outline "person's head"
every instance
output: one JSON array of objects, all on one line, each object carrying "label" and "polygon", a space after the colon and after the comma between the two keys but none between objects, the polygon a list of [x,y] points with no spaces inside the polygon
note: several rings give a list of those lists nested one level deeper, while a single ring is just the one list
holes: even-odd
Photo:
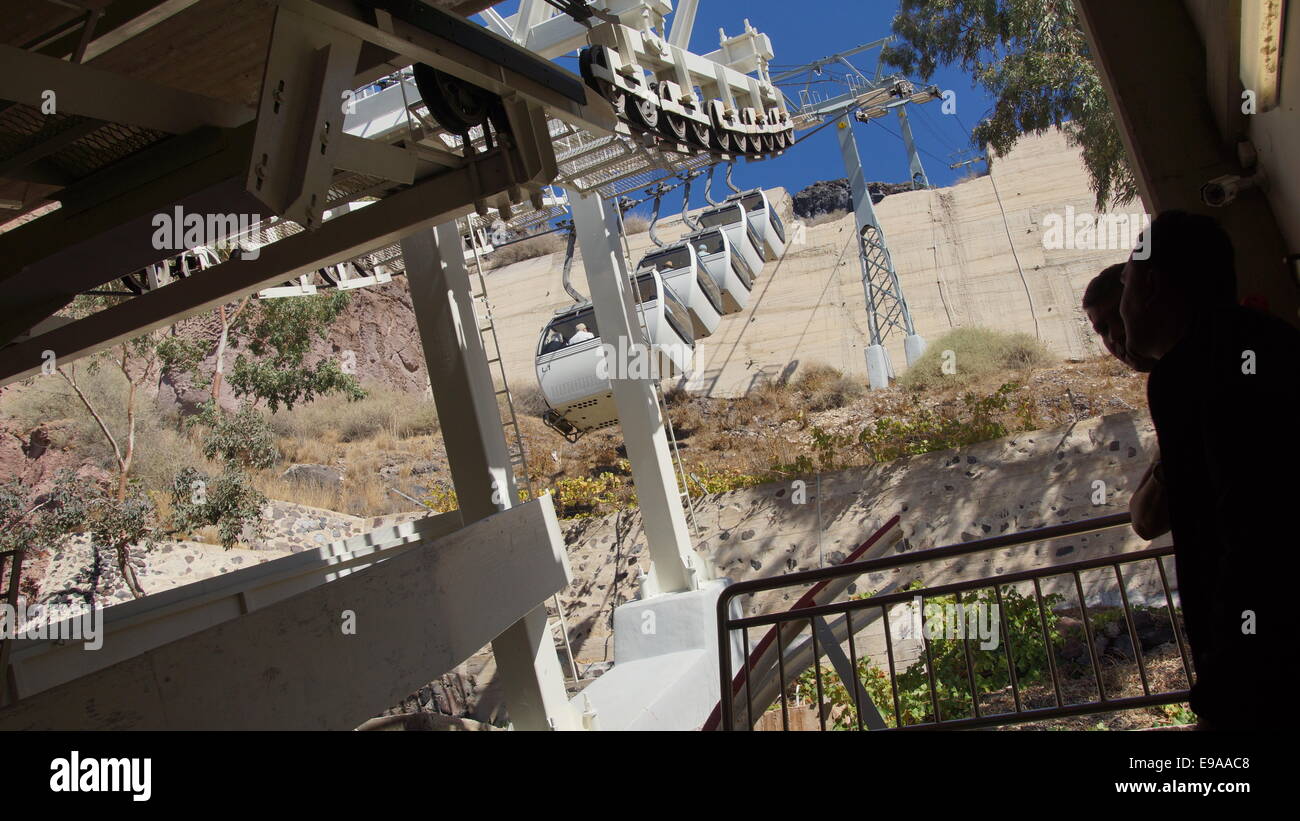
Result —
[{"label": "person's head", "polygon": [[576,332],[586,332],[588,329],[585,323],[578,323],[576,326]]},{"label": "person's head", "polygon": [[1120,315],[1120,304],[1123,288],[1121,277],[1125,264],[1119,263],[1105,268],[1089,283],[1084,292],[1082,306],[1094,330],[1102,340],[1104,346],[1113,356],[1139,372],[1148,372],[1155,366],[1155,360],[1134,353],[1128,349],[1124,325]]},{"label": "person's head", "polygon": [[1149,250],[1149,258],[1141,260],[1131,257],[1123,269],[1120,311],[1125,330],[1127,350],[1158,361],[1181,340],[1196,317],[1205,311],[1237,302],[1233,244],[1216,221],[1209,217],[1175,210],[1160,213],[1145,230],[1138,246]]}]

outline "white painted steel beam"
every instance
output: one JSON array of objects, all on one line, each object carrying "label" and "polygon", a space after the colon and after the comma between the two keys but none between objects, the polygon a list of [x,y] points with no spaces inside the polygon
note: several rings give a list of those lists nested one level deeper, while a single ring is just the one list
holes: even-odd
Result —
[{"label": "white painted steel beam", "polygon": [[[20,700],[0,711],[0,729],[352,729],[464,660],[570,581],[562,540],[550,499],[543,498],[455,529],[455,517],[436,517],[365,534],[322,552],[288,557],[106,609],[104,648],[87,652],[80,643],[20,642],[13,656]],[[355,621],[355,634],[341,629],[348,611]]]},{"label": "white painted steel beam", "polygon": [[[540,110],[525,111],[518,103],[507,107],[515,112],[516,152],[487,155],[464,167],[439,174],[366,207],[327,221],[314,232],[302,232],[260,248],[256,260],[232,260],[73,323],[0,349],[0,384],[32,375],[40,370],[43,350],[53,350],[63,364],[142,333],[219,306],[248,293],[269,287],[277,287],[298,276],[396,242],[413,231],[472,212],[475,201],[518,185],[542,185],[554,178],[554,158],[541,155],[551,147],[527,133],[546,135],[546,126]],[[139,221],[139,242],[144,245],[153,230],[146,216]]]},{"label": "white painted steel beam", "polygon": [[[616,362],[610,362],[610,381],[626,448],[651,558],[651,568],[642,591],[643,596],[696,590],[699,582],[709,577],[710,571],[693,549],[654,385],[649,379],[628,379]],[[628,267],[621,248],[617,211],[598,197],[569,191],[569,199],[602,343],[624,351],[646,350],[648,343],[636,317]]]},{"label": "white painted steel beam", "polygon": [[672,15],[671,28],[668,35],[668,41],[674,46],[688,50],[698,7],[699,0],[678,0],[677,5]]},{"label": "white painted steel beam", "polygon": [[[474,309],[461,234],[454,220],[404,237],[401,243],[407,277],[461,515],[466,522],[474,522],[520,504],[493,381]],[[518,730],[581,729],[581,721],[568,704],[563,674],[540,598],[519,619],[493,639],[493,651],[512,723]]]},{"label": "white painted steel beam", "polygon": [[344,95],[354,87],[362,39],[287,8],[276,8],[271,42],[263,77],[255,134],[247,170],[246,189],[274,214],[288,218],[310,229],[322,222],[344,127]]}]

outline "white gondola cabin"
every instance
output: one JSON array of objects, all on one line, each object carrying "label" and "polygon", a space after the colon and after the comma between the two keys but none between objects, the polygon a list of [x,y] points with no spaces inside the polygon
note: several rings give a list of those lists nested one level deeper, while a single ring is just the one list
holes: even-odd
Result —
[{"label": "white gondola cabin", "polygon": [[690,243],[679,242],[648,254],[638,264],[636,273],[641,274],[653,269],[658,271],[664,284],[686,307],[691,317],[696,340],[712,334],[718,325],[724,312],[724,300],[718,285],[710,274],[700,262]]},{"label": "white gondola cabin", "polygon": [[689,243],[696,259],[717,286],[721,294],[724,316],[740,312],[747,306],[754,281],[754,273],[743,256],[735,252],[727,232],[721,228],[708,228],[689,235],[682,240]]},{"label": "white gondola cabin", "polygon": [[761,242],[761,246],[767,261],[775,261],[783,255],[786,243],[786,237],[784,225],[774,205],[761,188],[730,195],[726,202],[738,202],[744,207],[747,219]]},{"label": "white gondola cabin", "polygon": [[725,230],[734,252],[741,254],[756,275],[761,273],[764,263],[763,243],[749,221],[745,206],[738,201],[731,201],[706,209],[699,215],[698,222],[704,227],[716,227]]},{"label": "white gondola cabin", "polygon": [[539,386],[549,407],[543,421],[572,441],[585,432],[609,426],[618,420],[609,377],[616,369],[624,368],[628,377],[663,378],[684,373],[689,369],[695,339],[690,312],[665,284],[658,272],[652,269],[636,274],[634,292],[638,302],[634,309],[636,316],[643,319],[651,350],[647,352],[619,351],[611,358],[606,358],[592,304],[587,301],[558,310],[542,332],[536,359],[536,370]]}]

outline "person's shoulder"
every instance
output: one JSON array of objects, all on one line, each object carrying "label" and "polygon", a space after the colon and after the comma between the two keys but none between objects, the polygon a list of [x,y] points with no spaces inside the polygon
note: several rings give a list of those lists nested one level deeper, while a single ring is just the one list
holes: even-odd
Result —
[{"label": "person's shoulder", "polygon": [[1225,341],[1254,342],[1294,349],[1300,353],[1300,331],[1289,323],[1274,315],[1250,307],[1234,305],[1215,312],[1212,318],[1212,325],[1217,332],[1216,336]]}]

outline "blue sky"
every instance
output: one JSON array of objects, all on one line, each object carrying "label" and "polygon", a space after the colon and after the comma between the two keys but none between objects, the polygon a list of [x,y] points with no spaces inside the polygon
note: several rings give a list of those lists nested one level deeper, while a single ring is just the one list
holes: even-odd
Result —
[{"label": "blue sky", "polygon": [[[718,48],[718,28],[725,28],[729,36],[742,32],[744,18],[770,37],[775,54],[773,71],[806,63],[888,35],[898,0],[701,0],[690,49],[700,54]],[[948,169],[954,152],[970,148],[969,131],[991,107],[991,97],[973,86],[970,77],[957,68],[942,67],[930,81],[956,93],[957,115],[942,115],[939,101],[909,107],[909,119],[931,185],[948,185],[968,171]],[[833,125],[800,142],[779,158],[754,163],[738,162],[733,178],[741,188],[783,186],[793,193],[817,180],[842,178],[845,173]],[[867,124],[853,124],[868,179],[899,183],[908,179],[907,162],[895,114]],[[867,76],[873,76],[879,49],[850,58]],[[813,87],[827,97],[843,92],[844,87],[828,83]],[[495,8],[506,17],[515,13],[519,0],[508,0]],[[561,58],[556,62],[576,72],[575,59]],[[665,200],[665,210],[680,206],[680,201]],[[786,94],[797,100],[798,88],[786,88]],[[695,206],[703,203],[702,193],[695,193]]]}]

